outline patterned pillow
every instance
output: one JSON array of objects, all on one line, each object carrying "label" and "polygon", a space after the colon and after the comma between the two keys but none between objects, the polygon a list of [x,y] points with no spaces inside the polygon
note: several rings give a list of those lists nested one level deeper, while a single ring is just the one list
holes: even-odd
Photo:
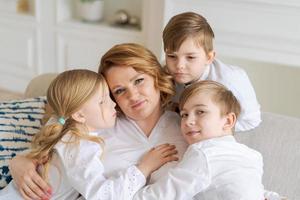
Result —
[{"label": "patterned pillow", "polygon": [[16,155],[22,152],[30,147],[30,143],[33,135],[38,132],[41,126],[41,121],[45,112],[46,97],[37,97],[28,99],[0,102],[0,189],[4,188],[11,180],[11,177],[8,168],[8,161]]}]

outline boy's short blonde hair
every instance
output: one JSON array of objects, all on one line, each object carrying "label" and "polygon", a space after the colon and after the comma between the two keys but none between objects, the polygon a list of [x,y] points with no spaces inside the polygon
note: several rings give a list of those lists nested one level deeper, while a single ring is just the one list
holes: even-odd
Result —
[{"label": "boy's short blonde hair", "polygon": [[229,90],[223,85],[217,82],[209,80],[205,80],[193,84],[186,89],[185,89],[180,98],[179,105],[180,110],[182,110],[184,106],[188,99],[192,97],[196,94],[203,93],[209,95],[214,103],[219,106],[221,114],[221,116],[223,116],[230,113],[235,113],[236,117],[240,116],[241,108],[240,104],[238,101],[231,91]]},{"label": "boy's short blonde hair", "polygon": [[214,33],[211,27],[207,21],[204,17],[196,13],[192,12],[186,12],[174,16],[170,19],[168,23],[165,27],[163,31],[163,36],[164,52],[169,51],[174,52],[178,50],[183,42],[188,38],[192,37],[195,43],[200,46],[204,48],[204,50],[207,54],[213,50],[213,45]]}]

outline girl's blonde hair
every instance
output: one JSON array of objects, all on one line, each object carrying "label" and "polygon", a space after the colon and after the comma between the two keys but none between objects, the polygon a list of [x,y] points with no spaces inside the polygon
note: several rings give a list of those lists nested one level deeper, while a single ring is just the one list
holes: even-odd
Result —
[{"label": "girl's blonde hair", "polygon": [[104,74],[111,68],[116,66],[123,67],[131,67],[138,72],[146,74],[151,76],[154,80],[155,87],[160,91],[160,95],[163,108],[171,101],[171,97],[175,94],[175,90],[174,85],[172,81],[172,77],[165,72],[161,66],[159,62],[155,56],[151,51],[140,45],[132,43],[123,43],[125,44],[120,44],[113,47],[107,52],[105,54],[102,58],[100,64],[98,72]]},{"label": "girl's blonde hair", "polygon": [[193,38],[194,42],[198,45],[202,47],[207,54],[213,50],[213,45],[214,33],[211,27],[207,21],[204,17],[196,13],[192,12],[186,12],[173,16],[168,22],[163,31],[163,36],[164,52],[169,51],[174,52],[178,50],[183,42],[188,38]]},{"label": "girl's blonde hair", "polygon": [[98,137],[88,135],[88,128],[73,119],[72,118],[72,114],[79,110],[86,101],[100,89],[104,92],[107,87],[105,80],[101,75],[89,70],[81,69],[74,70],[66,71],[57,76],[50,85],[47,91],[47,100],[53,112],[53,117],[57,119],[61,118],[65,120],[65,124],[58,121],[52,124],[46,125],[33,137],[32,144],[32,150],[27,156],[27,157],[38,160],[39,162],[43,162],[45,169],[42,174],[43,177],[47,179],[49,163],[53,155],[54,146],[59,142],[66,133],[72,134],[72,143],[77,142],[81,139],[86,139],[102,144],[103,140]]},{"label": "girl's blonde hair", "polygon": [[217,104],[219,107],[221,112],[221,116],[231,113],[231,112],[235,114],[237,118],[240,114],[241,110],[241,107],[238,101],[231,91],[229,90],[223,85],[217,82],[209,80],[204,80],[193,84],[186,89],[185,89],[180,98],[179,105],[180,110],[182,110],[184,106],[188,99],[189,99],[195,95],[200,93],[204,93],[210,96],[213,102]]}]

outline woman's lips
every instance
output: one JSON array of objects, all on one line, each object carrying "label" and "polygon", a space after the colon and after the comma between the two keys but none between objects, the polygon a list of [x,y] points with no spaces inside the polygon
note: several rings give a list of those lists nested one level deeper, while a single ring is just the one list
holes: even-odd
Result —
[{"label": "woman's lips", "polygon": [[141,107],[146,101],[147,100],[143,100],[141,101],[135,102],[135,103],[131,105],[131,108],[135,109]]}]

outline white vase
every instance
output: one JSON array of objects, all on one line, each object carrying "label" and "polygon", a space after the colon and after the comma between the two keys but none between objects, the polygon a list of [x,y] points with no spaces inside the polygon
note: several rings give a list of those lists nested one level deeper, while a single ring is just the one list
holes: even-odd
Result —
[{"label": "white vase", "polygon": [[77,8],[79,16],[82,20],[90,22],[95,22],[100,21],[103,17],[103,9],[104,1],[100,0],[95,0],[97,1],[89,2],[84,2],[78,1]]}]

